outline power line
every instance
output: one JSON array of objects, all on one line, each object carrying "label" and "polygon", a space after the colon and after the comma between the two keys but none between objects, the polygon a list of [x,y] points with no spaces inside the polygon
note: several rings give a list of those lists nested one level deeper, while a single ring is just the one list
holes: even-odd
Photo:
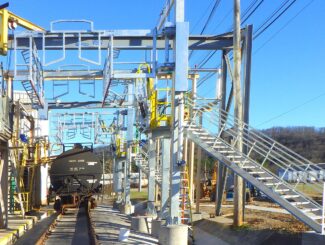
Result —
[{"label": "power line", "polygon": [[[244,25],[247,20],[254,14],[264,1],[265,0],[253,0],[250,5],[244,10],[243,17],[241,24],[242,25]],[[215,51],[210,51],[199,63],[198,67],[203,67],[213,56],[217,51],[218,50],[213,50]],[[230,32],[232,29],[231,25],[228,30],[226,30]]]},{"label": "power line", "polygon": [[193,27],[191,33],[195,30],[198,25],[204,17],[205,15],[206,17],[206,12],[209,10],[212,5],[214,0],[212,0],[201,16],[196,22]]},{"label": "power line", "polygon": [[264,32],[276,21],[296,2],[296,0],[295,0],[289,4],[279,15],[278,13],[278,17],[277,15],[275,19],[274,19],[265,27],[259,32],[258,33],[258,29],[253,38],[254,39],[258,38],[263,32]]},{"label": "power line", "polygon": [[[208,18],[205,23],[200,33],[201,36],[205,31],[207,27],[215,13],[221,1],[222,0],[216,0],[214,5],[208,17]],[[189,55],[189,60],[192,57],[193,51],[191,51]]]},{"label": "power line", "polygon": [[[253,55],[254,55],[260,51],[263,47],[273,39],[283,30],[296,18],[306,9],[316,0],[312,0],[305,5],[291,18],[276,32],[268,39],[259,47],[254,51]],[[206,76],[202,78],[202,83],[211,78],[213,74],[212,75],[208,77]],[[201,82],[200,80],[198,84],[201,84]]]},{"label": "power line", "polygon": [[312,102],[324,96],[325,96],[325,92],[321,94],[306,101],[280,114],[265,121],[257,125],[256,127],[258,127],[267,123],[274,120],[279,118],[293,111],[298,109],[303,106]]},{"label": "power line", "polygon": [[211,20],[215,13],[221,1],[222,0],[216,0],[216,1],[211,11],[205,24],[200,33],[202,35],[206,29]]},{"label": "power line", "polygon": [[[293,0],[291,3],[290,0],[286,0],[285,2],[281,4],[282,5],[276,9],[263,23],[254,33],[253,40],[254,40],[257,38],[275,23],[284,13],[288,11],[288,10],[296,1],[297,0]],[[208,53],[208,57],[205,57],[203,61],[202,60],[199,67],[201,67],[207,63],[212,57],[216,52],[217,51],[212,51],[209,55]],[[198,87],[203,83],[201,79],[198,83]],[[253,14],[261,4],[260,2],[259,5],[252,11],[254,11]],[[206,81],[207,79],[203,80]],[[289,4],[289,5],[286,4],[290,3]],[[218,68],[220,66],[219,64]],[[282,11],[280,10],[283,9]],[[252,15],[251,13],[250,16]]]},{"label": "power line", "polygon": [[257,53],[268,43],[274,38],[284,29],[297,17],[308,7],[315,1],[313,0],[312,0],[306,4],[300,11],[291,18],[276,32],[269,38],[258,48],[254,51],[253,55]]}]

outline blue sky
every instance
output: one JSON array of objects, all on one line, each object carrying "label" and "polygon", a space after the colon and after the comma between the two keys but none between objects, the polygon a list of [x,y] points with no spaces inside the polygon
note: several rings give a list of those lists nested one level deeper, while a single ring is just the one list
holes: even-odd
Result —
[{"label": "blue sky", "polygon": [[[274,126],[306,126],[325,127],[325,74],[324,64],[325,50],[325,30],[322,26],[325,21],[325,0],[298,0],[287,12],[253,43],[251,102],[250,116],[252,125],[259,128],[266,128]],[[99,0],[95,1],[75,0],[64,1],[60,0],[30,0],[26,1],[10,1],[9,10],[47,29],[50,21],[60,19],[86,19],[94,21],[96,29],[150,29],[155,26],[165,0],[143,0],[139,1],[129,0]],[[190,23],[191,33],[200,33],[213,4],[214,0],[186,0],[186,18]],[[232,1],[222,0],[205,33],[206,34],[218,34],[227,31],[232,24],[232,16],[231,11]],[[247,24],[252,23],[256,29],[283,1],[265,0],[256,12],[252,15]],[[215,79],[209,79],[199,89],[199,94],[211,97],[215,94],[211,87],[214,87]],[[220,57],[217,55],[207,63],[205,67],[216,67],[220,62]],[[205,54],[194,53],[190,63],[193,65],[200,61]],[[242,0],[242,8],[243,12],[252,1],[248,0]],[[311,3],[300,14],[296,16],[310,1]],[[277,36],[272,36],[280,30]]]}]

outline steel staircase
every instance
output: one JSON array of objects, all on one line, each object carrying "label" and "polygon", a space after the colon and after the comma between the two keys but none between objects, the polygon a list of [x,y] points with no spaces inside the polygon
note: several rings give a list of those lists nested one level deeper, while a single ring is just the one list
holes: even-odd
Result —
[{"label": "steel staircase", "polygon": [[21,50],[22,61],[23,59],[24,63],[22,64],[16,64],[15,76],[17,71],[17,67],[21,67],[28,68],[28,73],[22,79],[22,84],[27,94],[31,101],[32,107],[35,109],[44,108],[43,93],[42,82],[43,84],[43,70],[42,65],[38,56],[36,47],[34,42],[30,49]]},{"label": "steel staircase", "polygon": [[33,109],[34,108],[43,108],[43,101],[42,101],[40,96],[37,92],[37,90],[34,84],[31,80],[26,80],[21,82],[27,94],[31,101]]},{"label": "steel staircase", "polygon": [[[204,104],[196,103],[188,98],[185,105],[191,109],[193,116],[186,126],[184,131],[187,137],[193,141],[212,156],[223,163],[235,173],[239,175],[252,184],[266,195],[308,226],[315,231],[319,233],[324,233],[324,207],[315,201],[307,194],[297,189],[298,183],[303,183],[307,184],[316,191],[323,193],[324,176],[319,174],[322,169],[306,159],[265,135],[241,122],[216,106],[216,103],[208,103]],[[290,183],[286,181],[285,176],[290,171],[296,171],[298,175],[297,183]],[[242,140],[244,148],[243,153],[237,150],[235,146],[238,140]],[[307,176],[313,177],[316,181],[311,183],[307,182]],[[280,169],[282,174],[278,175]]]},{"label": "steel staircase", "polygon": [[[144,149],[147,147],[143,146],[139,148],[140,150],[140,152],[136,155],[135,160],[137,164],[137,165],[148,178],[149,178],[149,171],[148,158],[148,154]],[[161,182],[162,178],[161,171],[156,170],[155,173],[155,181],[158,186],[161,187]]]}]

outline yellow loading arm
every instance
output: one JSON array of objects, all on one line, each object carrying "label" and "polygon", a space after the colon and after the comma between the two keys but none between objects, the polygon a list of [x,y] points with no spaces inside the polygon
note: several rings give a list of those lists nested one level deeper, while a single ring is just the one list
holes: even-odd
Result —
[{"label": "yellow loading arm", "polygon": [[14,25],[12,26],[14,29],[15,25],[17,25],[27,29],[27,30],[40,31],[40,32],[45,31],[42,27],[40,27],[25,19],[18,16],[4,8],[0,10],[1,19],[0,30],[0,54],[3,55],[7,55],[8,49],[8,34],[9,24],[10,24]]}]

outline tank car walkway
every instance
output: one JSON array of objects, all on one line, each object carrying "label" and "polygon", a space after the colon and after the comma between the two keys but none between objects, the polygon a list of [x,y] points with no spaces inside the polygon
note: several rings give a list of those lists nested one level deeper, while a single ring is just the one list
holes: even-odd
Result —
[{"label": "tank car walkway", "polygon": [[100,244],[158,244],[158,239],[154,238],[147,234],[135,232],[131,230],[127,242],[120,242],[118,241],[120,229],[123,228],[130,229],[131,225],[130,219],[128,215],[121,214],[118,210],[114,210],[111,205],[105,204],[99,204],[95,209],[91,210],[90,214],[93,226],[97,239]]}]

